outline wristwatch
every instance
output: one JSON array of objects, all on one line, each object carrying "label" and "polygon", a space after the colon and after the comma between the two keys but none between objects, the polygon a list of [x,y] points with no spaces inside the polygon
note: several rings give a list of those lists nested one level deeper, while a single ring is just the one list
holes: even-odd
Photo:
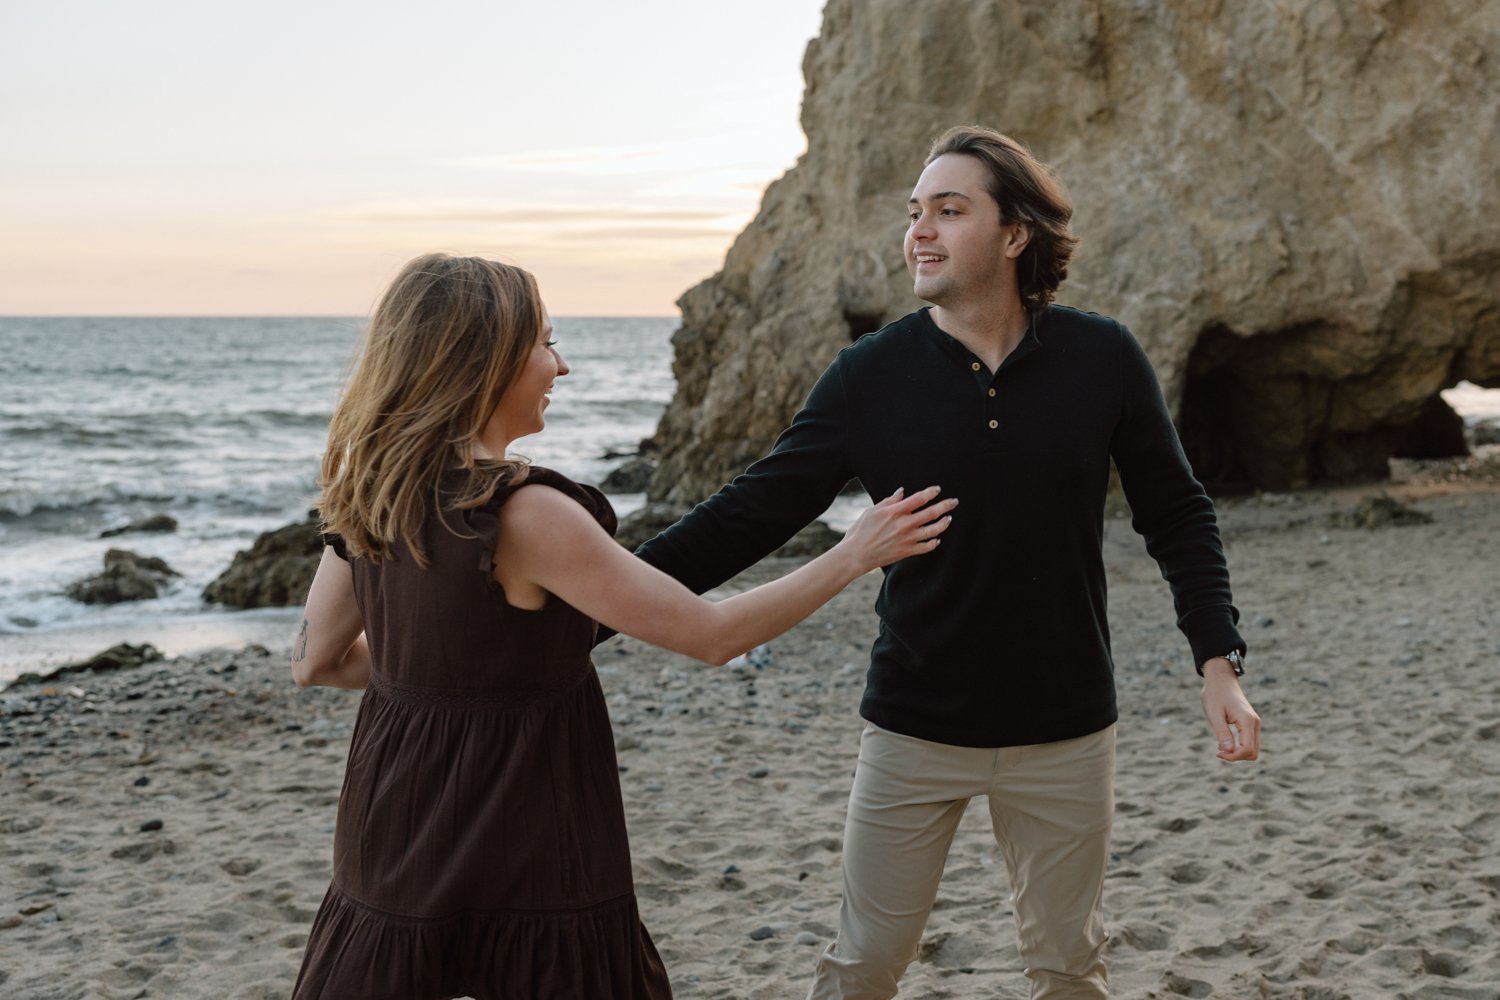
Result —
[{"label": "wristwatch", "polygon": [[1233,672],[1236,677],[1242,677],[1244,674],[1244,656],[1239,650],[1235,649],[1215,657],[1210,657],[1210,659],[1219,658],[1226,660],[1231,665]]}]

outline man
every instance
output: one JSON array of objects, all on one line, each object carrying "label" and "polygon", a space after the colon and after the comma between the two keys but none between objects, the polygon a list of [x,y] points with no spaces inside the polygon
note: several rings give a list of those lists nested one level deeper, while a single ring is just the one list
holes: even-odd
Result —
[{"label": "man", "polygon": [[1017,924],[1033,998],[1106,997],[1101,899],[1113,805],[1115,699],[1101,546],[1103,509],[1113,457],[1138,530],[1172,590],[1177,614],[1204,682],[1202,703],[1224,761],[1256,759],[1260,723],[1237,681],[1243,649],[1212,504],[1185,459],[1150,363],[1130,333],[1114,320],[1050,304],[1077,242],[1068,229],[1072,209],[1056,177],[1020,144],[990,129],[960,126],[936,140],[910,199],[905,253],[917,296],[931,304],[842,350],[770,454],[637,553],[701,593],[758,560],[823,511],[852,476],[874,497],[936,483],[963,503],[937,552],[890,567],[876,606],[881,622],[859,712],[866,719],[846,823],[839,937],[819,959],[810,998],[889,998],[917,950],[955,830],[970,797],[986,796],[1012,884]]}]

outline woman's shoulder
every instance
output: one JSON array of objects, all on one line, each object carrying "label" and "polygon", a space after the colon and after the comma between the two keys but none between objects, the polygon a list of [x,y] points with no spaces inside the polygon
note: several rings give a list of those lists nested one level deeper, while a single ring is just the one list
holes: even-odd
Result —
[{"label": "woman's shoulder", "polygon": [[615,533],[618,523],[612,506],[602,492],[593,486],[577,482],[557,471],[542,466],[529,466],[510,476],[498,486],[490,504],[497,512],[509,499],[530,486],[543,486],[548,487],[580,505],[611,535]]}]

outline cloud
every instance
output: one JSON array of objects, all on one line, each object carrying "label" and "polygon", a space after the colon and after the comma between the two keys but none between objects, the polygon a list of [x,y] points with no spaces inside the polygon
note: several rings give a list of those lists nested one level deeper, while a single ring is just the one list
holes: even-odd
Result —
[{"label": "cloud", "polygon": [[737,220],[738,213],[715,210],[673,209],[648,207],[552,206],[504,207],[472,203],[450,203],[413,201],[370,204],[348,207],[334,212],[338,218],[361,222],[426,224],[439,223],[484,224],[596,224],[618,222],[623,224],[677,222],[707,224],[719,222],[724,229]]},{"label": "cloud", "polygon": [[513,171],[561,171],[575,173],[651,172],[671,155],[669,148],[661,146],[615,146],[529,152],[493,154],[454,158],[443,161],[444,165],[486,170]]},{"label": "cloud", "polygon": [[706,227],[685,227],[648,226],[624,228],[602,227],[564,230],[551,235],[551,240],[557,242],[608,242],[621,243],[705,240],[721,246],[726,235],[726,230]]},{"label": "cloud", "polygon": [[445,166],[506,172],[582,174],[587,175],[667,175],[706,170],[737,170],[760,176],[773,175],[789,167],[805,148],[805,141],[792,141],[784,130],[743,130],[645,145],[605,146],[501,153],[454,158],[442,161]]}]

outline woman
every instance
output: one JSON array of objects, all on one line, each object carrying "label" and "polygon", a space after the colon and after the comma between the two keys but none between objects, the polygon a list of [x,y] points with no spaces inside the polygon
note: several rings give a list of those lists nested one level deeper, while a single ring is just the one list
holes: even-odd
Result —
[{"label": "woman", "polygon": [[365,690],[351,744],[335,836],[333,882],[315,920],[295,994],[296,998],[669,998],[666,973],[637,913],[610,722],[590,656],[598,623],[718,665],[794,625],[865,571],[936,547],[955,501],[934,502],[936,489],[886,499],[865,513],[839,545],[780,580],[714,604],[698,597],[614,543],[615,516],[600,492],[507,456],[513,440],[541,430],[554,380],[569,371],[549,337],[552,326],[529,273],[484,259],[429,255],[408,264],[376,307],[357,366],[332,420],[323,469],[322,513],[329,533],[292,659],[296,682]]}]

